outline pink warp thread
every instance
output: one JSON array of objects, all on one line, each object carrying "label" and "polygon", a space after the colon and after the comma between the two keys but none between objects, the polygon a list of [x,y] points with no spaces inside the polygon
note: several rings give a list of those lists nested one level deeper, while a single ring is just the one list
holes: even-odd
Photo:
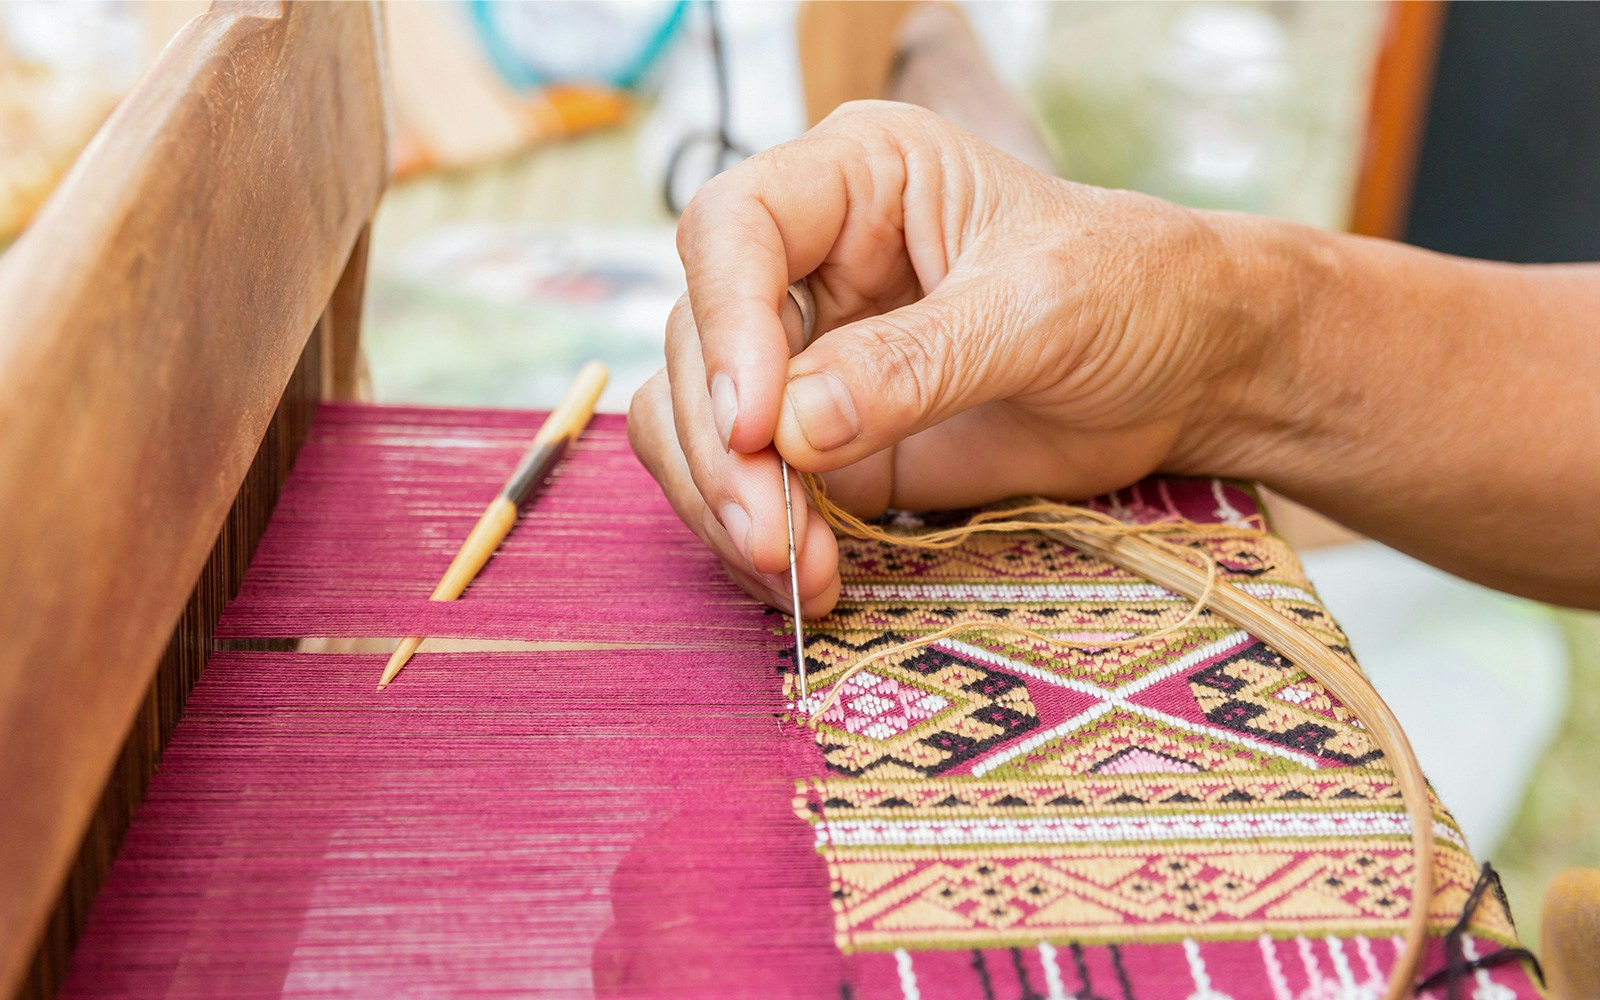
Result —
[{"label": "pink warp thread", "polygon": [[531,438],[539,416],[518,411],[481,411],[325,404],[240,591],[223,615],[218,638],[409,635],[572,641],[747,644],[778,628],[722,572],[700,542],[679,520],[628,447],[623,416],[599,414],[488,564],[458,602],[428,602],[427,595]]},{"label": "pink warp thread", "polygon": [[807,825],[795,816],[793,776],[823,769],[814,742],[782,738],[778,719],[783,619],[738,591],[672,511],[628,449],[622,417],[599,415],[490,564],[458,603],[428,603],[425,595],[539,423],[536,413],[326,405],[220,633],[231,638],[403,634],[633,643],[685,648],[418,655],[400,682],[378,697],[371,690],[384,656],[226,652],[213,655],[94,911],[64,997],[301,995],[784,996],[775,976],[799,983],[797,995],[850,978],[833,936],[828,877]]},{"label": "pink warp thread", "polygon": [[[736,590],[627,450],[623,418],[600,415],[491,563],[457,603],[429,603],[425,596],[539,424],[535,413],[325,405],[238,597],[223,614],[222,638],[425,635],[650,645],[640,649],[419,654],[395,686],[373,694],[384,655],[224,652],[213,654],[91,916],[63,997],[462,996],[685,998],[966,998],[1094,996],[1140,1000],[1197,994],[1196,961],[1217,996],[1269,997],[1274,986],[1254,938],[1197,945],[1096,943],[864,953],[841,952],[829,900],[839,889],[797,807],[819,817],[831,806],[797,793],[796,780],[828,774],[815,733],[788,720],[780,675],[793,661],[783,619]],[[1098,502],[1130,520],[1179,515],[1198,521],[1254,513],[1249,495],[1219,484],[1150,484]],[[1525,988],[1520,969],[1486,972],[1496,984]],[[1317,985],[1290,969],[1287,983],[1298,994]],[[1443,962],[1437,941],[1424,968]]]},{"label": "pink warp thread", "polygon": [[642,651],[440,654],[379,697],[370,683],[382,655],[225,653],[214,655],[96,906],[63,996],[765,996],[775,974],[811,984],[843,980],[846,960],[833,943],[827,874],[806,826],[793,815],[791,772],[817,767],[803,743],[781,739],[771,709],[772,667],[743,654],[699,652],[692,659]]}]

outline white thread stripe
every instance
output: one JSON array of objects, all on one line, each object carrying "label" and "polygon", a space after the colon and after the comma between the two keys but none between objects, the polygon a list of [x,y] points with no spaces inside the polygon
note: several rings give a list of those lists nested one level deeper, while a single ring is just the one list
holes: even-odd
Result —
[{"label": "white thread stripe", "polygon": [[1194,723],[1155,709],[1121,700],[1107,700],[1088,708],[1077,716],[994,754],[984,759],[972,768],[973,777],[981,777],[1017,757],[1029,753],[1053,740],[1070,733],[1117,707],[1164,723],[1174,728],[1232,742],[1264,754],[1285,758],[1312,770],[1321,769],[1321,764],[1313,757],[1284,747],[1213,726]]},{"label": "white thread stripe", "polygon": [[1177,729],[1235,743],[1261,753],[1290,760],[1310,770],[1321,769],[1321,764],[1311,756],[1254,738],[1208,725],[1194,723],[1149,707],[1119,700],[1108,700],[1092,706],[1077,716],[992,755],[973,767],[973,777],[981,777],[1017,757],[1029,753],[1055,739],[1068,734],[1117,707],[1158,721]]},{"label": "white thread stripe", "polygon": [[1384,984],[1383,977],[1377,965],[1376,958],[1368,938],[1362,935],[1356,935],[1355,940],[1358,954],[1361,958],[1367,976],[1366,981],[1370,989],[1374,991],[1381,991]]},{"label": "white thread stripe", "polygon": [[[1190,600],[1162,587],[1146,583],[1108,584],[1004,583],[922,584],[907,583],[881,584],[852,583],[842,586],[840,600],[848,602],[881,602],[885,601],[1023,603],[1114,601],[1159,601],[1186,602]],[[1268,600],[1288,600],[1315,603],[1314,595],[1301,588],[1278,583],[1248,582],[1234,585],[1253,596]]]},{"label": "white thread stripe", "polygon": [[1079,728],[1116,707],[1110,702],[1102,701],[1076,716],[1037,734],[983,760],[974,766],[972,772],[974,777],[981,777],[1017,757],[1027,754],[1044,745]]},{"label": "white thread stripe", "polygon": [[1184,938],[1183,945],[1197,993],[1209,993],[1211,989],[1211,983],[1197,944],[1193,939]]},{"label": "white thread stripe", "polygon": [[973,767],[972,776],[980,777],[1001,766],[1087,724],[1115,707],[1159,721],[1176,728],[1234,742],[1261,753],[1286,758],[1312,770],[1320,767],[1318,761],[1312,756],[1215,726],[1194,723],[1128,700],[1131,696],[1200,662],[1251,641],[1247,633],[1239,630],[1112,691],[1078,679],[1064,678],[957,640],[941,640],[934,645],[1060,686],[1105,699],[1076,716],[989,756]]},{"label": "white thread stripe", "polygon": [[1217,504],[1214,514],[1231,526],[1238,527],[1246,527],[1249,523],[1241,512],[1231,504],[1226,495],[1224,486],[1220,480],[1212,479],[1211,484],[1212,492]]},{"label": "white thread stripe", "polygon": [[968,657],[1062,687],[1113,700],[1129,697],[1199,663],[1255,641],[1245,631],[1236,631],[1167,663],[1155,670],[1115,689],[1110,690],[1083,680],[1062,676],[968,643],[953,639],[941,640],[933,644]]},{"label": "white thread stripe", "polygon": [[[1412,828],[1406,813],[1361,810],[1323,813],[1288,812],[1204,813],[1083,817],[929,819],[826,819],[817,824],[818,845],[829,844],[840,848],[993,845],[1219,839],[1224,840],[1318,838],[1345,836],[1408,837]],[[1464,847],[1460,833],[1437,821],[1434,828],[1435,836]]]},{"label": "white thread stripe", "polygon": [[1235,732],[1211,725],[1195,723],[1146,706],[1124,703],[1122,707],[1162,722],[1172,727],[1239,744],[1263,754],[1282,757],[1296,762],[1309,769],[1319,770],[1322,766],[1315,757]]},{"label": "white thread stripe", "polygon": [[900,983],[904,1000],[921,1000],[921,995],[911,957],[903,947],[895,950],[894,954]]},{"label": "white thread stripe", "polygon": [[1313,996],[1321,996],[1326,990],[1320,968],[1308,939],[1303,936],[1297,936],[1295,940],[1300,957],[1308,979],[1309,987],[1309,993]]},{"label": "white thread stripe", "polygon": [[1341,987],[1341,996],[1354,1000],[1368,1000],[1366,991],[1358,986],[1352,969],[1339,939],[1330,935],[1325,938],[1330,959]]},{"label": "white thread stripe", "polygon": [[1189,1000],[1230,1000],[1227,996],[1214,989],[1197,943],[1193,939],[1185,938],[1183,944],[1192,978],[1196,988],[1194,993],[1190,994]]},{"label": "white thread stripe", "polygon": [[[930,645],[1053,685],[1106,699],[1114,704],[1198,663],[1236,647],[1255,641],[1245,631],[1235,631],[1199,649],[1191,652],[1115,690],[1109,690],[1086,681],[1062,676],[1004,656],[987,649],[953,639],[940,640]],[[1042,734],[997,758],[984,769],[989,769],[1019,752],[1026,752],[1060,734],[1058,726],[1046,734]],[[827,696],[828,691],[818,691],[795,704],[812,714]],[[1084,713],[1073,728],[1104,712],[1104,707],[1098,712]],[[855,680],[859,687],[862,677],[874,676],[864,671]],[[1144,710],[1139,706],[1127,706],[1136,710]],[[981,776],[982,771],[975,771],[975,775]]]},{"label": "white thread stripe", "polygon": [[1065,986],[1057,960],[1057,949],[1049,942],[1040,942],[1038,949],[1045,975],[1048,992],[1047,1000],[1073,1000],[1066,991]]},{"label": "white thread stripe", "polygon": [[1283,968],[1277,955],[1276,942],[1268,935],[1264,934],[1258,939],[1263,958],[1263,962],[1267,977],[1272,988],[1274,1000],[1293,1000],[1293,996]]}]

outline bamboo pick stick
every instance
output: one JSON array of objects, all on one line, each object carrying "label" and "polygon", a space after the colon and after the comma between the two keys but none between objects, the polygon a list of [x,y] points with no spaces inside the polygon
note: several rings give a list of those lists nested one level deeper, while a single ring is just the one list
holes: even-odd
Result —
[{"label": "bamboo pick stick", "polygon": [[[540,427],[528,449],[494,500],[490,503],[461,546],[429,598],[432,602],[456,600],[488,561],[516,522],[520,506],[535,495],[561,457],[587,426],[609,375],[603,364],[592,361],[584,365],[560,402]],[[401,640],[386,665],[377,687],[380,692],[395,678],[426,638],[412,635]]]}]

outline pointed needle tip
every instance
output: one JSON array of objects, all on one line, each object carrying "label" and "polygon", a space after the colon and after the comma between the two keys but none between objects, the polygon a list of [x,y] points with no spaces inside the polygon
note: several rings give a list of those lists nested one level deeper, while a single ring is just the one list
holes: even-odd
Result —
[{"label": "pointed needle tip", "polygon": [[787,462],[780,456],[780,472],[784,497],[788,543],[789,568],[793,621],[796,646],[796,666],[802,700],[807,696],[807,675],[804,653],[804,637],[802,608],[798,584],[797,556],[793,507]]}]

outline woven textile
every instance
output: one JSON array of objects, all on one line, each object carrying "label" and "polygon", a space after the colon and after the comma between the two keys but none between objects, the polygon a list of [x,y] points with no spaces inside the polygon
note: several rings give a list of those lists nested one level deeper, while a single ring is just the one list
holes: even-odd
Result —
[{"label": "woven textile", "polygon": [[[798,804],[829,864],[841,948],[891,954],[901,989],[931,977],[936,992],[955,978],[974,995],[1377,996],[1399,942],[1412,868],[1408,820],[1392,775],[1359,721],[1298,669],[1228,621],[1207,613],[1181,633],[1112,648],[1067,649],[976,630],[873,665],[853,675],[816,730],[829,774],[802,782]],[[1079,642],[1127,640],[1169,627],[1188,610],[1188,601],[1097,560],[1037,536],[977,537],[952,552],[907,551],[855,540],[842,543],[845,583],[840,607],[807,634],[818,705],[847,665],[864,653],[960,621],[999,620]],[[1265,534],[1206,542],[1226,579],[1296,619],[1347,659],[1344,639],[1281,540]],[[1154,481],[1097,502],[1098,507],[1133,522],[1174,518],[1238,525],[1257,510],[1250,495],[1215,482]],[[1479,873],[1449,813],[1438,807],[1435,917],[1441,931],[1455,921]],[[1487,951],[1513,941],[1509,919],[1497,901],[1479,911],[1475,929]],[[1481,974],[1490,996],[1522,973]]]},{"label": "woven textile", "polygon": [[[627,451],[621,418],[600,417],[462,601],[433,605],[422,598],[538,423],[527,413],[332,406],[324,408],[222,633],[229,638],[426,634],[521,642],[479,652],[421,653],[387,692],[372,692],[384,654],[221,652],[212,658],[98,903],[66,989],[67,996],[428,995],[911,998],[1349,998],[1380,995],[1409,903],[1409,825],[1390,771],[1357,720],[1300,671],[1224,620],[1205,613],[1182,632],[1107,649],[1092,646],[1158,632],[1189,610],[1184,599],[1040,536],[981,536],[943,553],[843,540],[844,595],[835,614],[807,625],[812,699],[798,704],[787,620],[737,593]],[[1280,540],[1231,530],[1204,542],[1228,579],[1294,617],[1345,656],[1344,640]],[[1095,503],[1119,518],[1247,525],[1257,509],[1249,492],[1211,481],[1154,481]],[[1441,934],[1455,922],[1479,871],[1448,812],[1437,808],[1434,921]],[[1069,650],[978,629],[838,678],[860,656],[958,621],[1001,620],[1090,645]],[[1469,959],[1515,943],[1507,913],[1488,896],[1460,944]],[[1518,965],[1472,972],[1465,984],[1477,998],[1537,995]],[[803,723],[837,683],[843,689],[813,729]],[[1423,970],[1445,964],[1436,938]]]}]

